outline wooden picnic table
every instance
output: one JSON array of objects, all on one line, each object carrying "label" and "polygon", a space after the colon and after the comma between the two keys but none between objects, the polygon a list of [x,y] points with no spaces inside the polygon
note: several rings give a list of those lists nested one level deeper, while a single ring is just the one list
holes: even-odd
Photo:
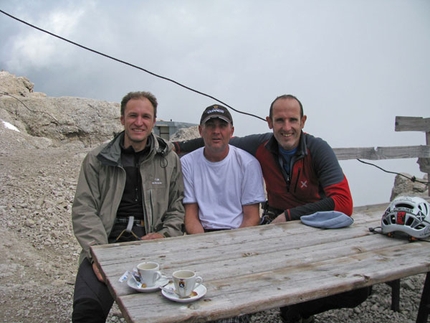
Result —
[{"label": "wooden picnic table", "polygon": [[[356,211],[353,216],[355,223],[348,228],[324,230],[307,226],[298,221],[272,225],[259,226],[227,231],[222,231],[157,240],[93,246],[91,252],[127,322],[203,322],[266,310],[322,297],[376,284],[383,283],[422,273],[428,273],[416,323],[427,322],[430,295],[430,255],[428,242],[410,242],[404,238],[393,238],[369,232],[369,227],[379,226],[383,210],[380,206]],[[142,261],[155,261],[160,263],[162,272],[169,277],[177,269],[192,269],[203,278],[207,293],[203,298],[191,303],[178,303],[165,298],[159,290],[149,293],[138,293],[119,279],[127,270],[131,270]]]}]

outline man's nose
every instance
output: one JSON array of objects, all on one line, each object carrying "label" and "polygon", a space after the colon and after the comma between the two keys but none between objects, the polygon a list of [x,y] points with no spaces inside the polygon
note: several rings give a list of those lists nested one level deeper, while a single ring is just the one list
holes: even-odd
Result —
[{"label": "man's nose", "polygon": [[215,123],[212,128],[212,131],[217,133],[220,132],[221,128],[222,130],[221,124]]},{"label": "man's nose", "polygon": [[287,120],[285,120],[283,126],[281,127],[285,130],[290,130],[291,128],[291,123]]},{"label": "man's nose", "polygon": [[143,124],[143,118],[139,116],[138,116],[135,121],[135,124],[139,125]]}]

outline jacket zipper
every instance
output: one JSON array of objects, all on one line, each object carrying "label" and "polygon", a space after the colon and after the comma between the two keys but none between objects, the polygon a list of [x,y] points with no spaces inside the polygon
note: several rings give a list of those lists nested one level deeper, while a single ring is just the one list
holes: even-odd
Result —
[{"label": "jacket zipper", "polygon": [[299,167],[298,172],[294,188],[294,193],[298,192],[297,191],[297,187],[301,172],[301,167],[300,169]]}]

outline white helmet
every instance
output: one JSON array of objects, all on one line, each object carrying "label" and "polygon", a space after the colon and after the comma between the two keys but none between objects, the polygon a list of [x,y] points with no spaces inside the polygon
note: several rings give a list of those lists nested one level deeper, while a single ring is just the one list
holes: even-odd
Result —
[{"label": "white helmet", "polygon": [[401,196],[393,200],[388,207],[382,217],[381,222],[382,233],[387,234],[397,231],[402,232],[412,237],[420,239],[426,238],[430,236],[430,206],[427,201],[419,197],[411,197]]}]

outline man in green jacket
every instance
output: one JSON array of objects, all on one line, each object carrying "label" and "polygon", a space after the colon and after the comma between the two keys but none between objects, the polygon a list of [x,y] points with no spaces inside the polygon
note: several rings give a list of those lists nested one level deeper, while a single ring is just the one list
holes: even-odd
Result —
[{"label": "man in green jacket", "polygon": [[148,92],[130,92],[121,101],[121,122],[125,129],[110,142],[95,149],[86,156],[82,164],[72,210],[72,219],[74,233],[82,248],[75,285],[72,319],[73,322],[105,322],[113,303],[113,299],[100,273],[91,258],[90,246],[124,241],[157,239],[174,236],[183,235],[184,211],[182,202],[184,191],[180,160],[169,143],[151,133],[156,120],[157,102],[155,96]]}]

